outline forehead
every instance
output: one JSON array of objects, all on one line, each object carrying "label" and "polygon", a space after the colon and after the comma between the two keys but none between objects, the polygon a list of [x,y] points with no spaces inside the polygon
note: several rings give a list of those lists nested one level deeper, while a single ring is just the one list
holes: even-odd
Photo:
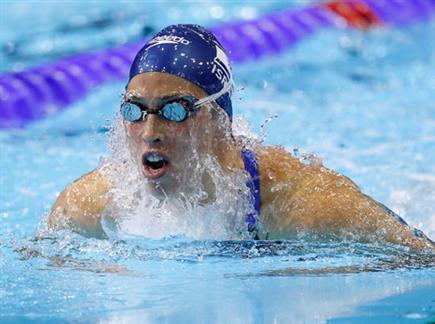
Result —
[{"label": "forehead", "polygon": [[177,76],[165,73],[155,72],[149,72],[140,74],[131,79],[127,88],[127,92],[146,99],[158,98],[170,95],[175,95],[179,94],[195,96],[197,98],[202,98],[207,96],[206,92],[196,85],[189,81]]}]

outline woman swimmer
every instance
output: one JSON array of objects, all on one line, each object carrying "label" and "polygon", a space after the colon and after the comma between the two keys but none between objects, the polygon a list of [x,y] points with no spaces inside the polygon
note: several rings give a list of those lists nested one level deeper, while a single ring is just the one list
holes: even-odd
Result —
[{"label": "woman swimmer", "polygon": [[[386,241],[418,249],[425,248],[434,249],[434,244],[420,232],[411,228],[387,208],[361,192],[351,180],[319,165],[302,163],[280,147],[264,147],[259,144],[246,145],[235,139],[231,132],[232,108],[230,96],[232,80],[230,67],[225,50],[213,34],[198,25],[174,25],[163,29],[138,52],[132,64],[125,96],[120,109],[123,120],[129,151],[140,170],[148,193],[157,199],[162,200],[179,195],[189,196],[194,177],[187,161],[192,161],[192,156],[196,156],[199,164],[208,157],[213,157],[225,174],[244,173],[249,180],[244,186],[251,196],[252,207],[246,216],[247,229],[255,239],[290,239],[304,234],[308,237],[328,237],[336,240],[351,239],[362,242]],[[101,219],[103,213],[113,198],[111,192],[114,185],[101,168],[83,176],[63,191],[52,208],[48,221],[49,229],[68,228],[89,236],[105,237]],[[200,178],[202,189],[206,194],[200,202],[204,204],[213,204],[216,198],[216,189],[209,177]]]}]

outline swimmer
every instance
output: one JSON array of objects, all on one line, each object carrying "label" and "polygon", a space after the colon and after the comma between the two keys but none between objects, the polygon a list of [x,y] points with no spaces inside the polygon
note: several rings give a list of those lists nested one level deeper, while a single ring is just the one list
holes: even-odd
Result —
[{"label": "swimmer", "polygon": [[[246,230],[253,239],[288,239],[301,238],[326,239],[330,241],[353,240],[359,242],[387,242],[407,246],[414,249],[433,248],[434,243],[422,233],[406,225],[404,221],[387,208],[361,192],[356,184],[346,177],[323,167],[320,163],[303,163],[279,146],[264,146],[259,143],[247,143],[236,138],[232,132],[232,104],[231,100],[232,82],[231,68],[224,48],[212,33],[197,25],[173,25],[163,29],[139,50],[131,66],[128,82],[120,111],[126,136],[127,147],[138,170],[138,176],[147,189],[147,194],[162,200],[182,194],[188,197],[189,183],[197,180],[188,161],[192,161],[192,156],[197,156],[199,163],[206,157],[212,157],[219,165],[224,175],[243,173],[249,181],[241,185],[250,195],[251,210],[246,216]],[[102,224],[102,216],[113,198],[111,194],[114,184],[101,167],[83,176],[67,187],[59,196],[48,217],[48,228],[52,230],[71,229],[84,235],[100,238],[106,237]],[[201,204],[212,204],[216,199],[216,189],[209,177],[205,176],[199,180],[206,194]]]}]

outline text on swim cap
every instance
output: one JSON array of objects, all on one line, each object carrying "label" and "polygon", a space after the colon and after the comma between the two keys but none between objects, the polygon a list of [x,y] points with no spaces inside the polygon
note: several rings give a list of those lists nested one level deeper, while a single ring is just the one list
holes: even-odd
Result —
[{"label": "text on swim cap", "polygon": [[160,44],[166,44],[164,43],[174,44],[178,44],[189,45],[191,42],[182,37],[171,35],[162,35],[164,36],[160,36],[156,37],[149,42],[149,44],[153,44],[153,46]]},{"label": "text on swim cap", "polygon": [[222,84],[224,84],[228,82],[230,82],[231,78],[230,67],[227,56],[219,46],[216,46],[216,56],[213,60],[212,65],[212,69],[211,71]]}]

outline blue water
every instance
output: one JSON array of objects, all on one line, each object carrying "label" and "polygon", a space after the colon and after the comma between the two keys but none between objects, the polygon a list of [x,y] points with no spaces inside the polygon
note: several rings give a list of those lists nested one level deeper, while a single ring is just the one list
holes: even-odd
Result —
[{"label": "blue water", "polygon": [[[435,258],[433,254],[416,253],[396,246],[304,242],[194,241],[185,238],[110,240],[87,239],[71,232],[61,232],[34,238],[45,225],[44,219],[59,192],[69,183],[96,166],[100,158],[109,155],[106,140],[124,83],[114,83],[100,88],[62,113],[21,130],[0,131],[0,322],[34,321],[51,322],[210,322],[229,323],[354,322],[427,323],[435,320]],[[279,115],[264,127],[267,144],[280,144],[296,154],[317,154],[326,166],[349,176],[368,194],[400,213],[408,222],[435,239],[435,106],[435,22],[425,22],[398,29],[381,29],[364,34],[356,31],[332,30],[317,34],[280,56],[233,67],[238,90],[234,98],[235,113],[248,121],[256,133],[262,133],[261,126],[269,116]],[[142,34],[176,22],[193,22],[211,25],[227,20],[249,18],[289,6],[286,2],[169,3],[68,2],[61,7],[53,2],[3,2],[0,11],[9,13],[0,19],[1,71],[15,70],[65,55],[138,38]],[[292,4],[300,7],[308,2],[298,1]]]}]

